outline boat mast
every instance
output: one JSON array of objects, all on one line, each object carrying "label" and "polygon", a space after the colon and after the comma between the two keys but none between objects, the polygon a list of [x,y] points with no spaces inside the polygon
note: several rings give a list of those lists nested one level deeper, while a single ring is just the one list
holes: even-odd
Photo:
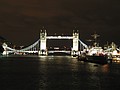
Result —
[{"label": "boat mast", "polygon": [[99,35],[95,33],[96,34],[91,35],[94,39],[94,45],[96,48],[97,44],[97,38],[101,35]]}]

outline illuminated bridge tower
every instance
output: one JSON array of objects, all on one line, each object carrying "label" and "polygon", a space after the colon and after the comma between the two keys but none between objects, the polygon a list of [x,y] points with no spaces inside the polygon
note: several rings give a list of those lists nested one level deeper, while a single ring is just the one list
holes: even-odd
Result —
[{"label": "illuminated bridge tower", "polygon": [[40,48],[39,55],[47,55],[46,40],[47,40],[46,37],[47,35],[46,30],[41,30],[40,35]]},{"label": "illuminated bridge tower", "polygon": [[80,32],[76,31],[77,32],[73,31],[73,47],[71,53],[71,55],[75,56],[73,55],[78,55],[79,51],[79,48],[78,50],[79,46],[79,41],[78,43],[79,37],[79,33]]}]

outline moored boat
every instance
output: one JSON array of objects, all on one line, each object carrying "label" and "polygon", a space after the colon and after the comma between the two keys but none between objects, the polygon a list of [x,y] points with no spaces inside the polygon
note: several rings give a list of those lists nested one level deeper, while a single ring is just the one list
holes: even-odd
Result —
[{"label": "moored boat", "polygon": [[78,60],[80,60],[90,62],[102,64],[111,63],[112,61],[112,59],[106,54],[102,48],[103,47],[101,47],[97,44],[96,39],[99,35],[95,34],[91,36],[95,37],[94,38],[94,43],[92,47],[90,48],[85,52],[81,54],[78,58]]},{"label": "moored boat", "polygon": [[88,52],[89,53],[84,53],[84,54],[78,57],[78,61],[79,60],[87,62],[90,62],[102,64],[107,64],[105,63],[111,62],[111,59],[108,59],[108,56],[104,53],[102,48],[100,47],[95,47],[91,48]]}]

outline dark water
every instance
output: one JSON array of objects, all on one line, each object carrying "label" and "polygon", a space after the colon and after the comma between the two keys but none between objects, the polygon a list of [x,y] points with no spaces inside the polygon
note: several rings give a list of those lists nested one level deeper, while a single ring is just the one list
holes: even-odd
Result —
[{"label": "dark water", "polygon": [[19,56],[19,57],[15,56],[17,57],[8,57],[0,58],[0,90],[120,90],[120,63],[115,63],[103,65],[96,64],[92,63],[76,61],[78,60],[69,56],[55,56],[41,57],[33,56],[26,57],[28,56],[22,57]]}]

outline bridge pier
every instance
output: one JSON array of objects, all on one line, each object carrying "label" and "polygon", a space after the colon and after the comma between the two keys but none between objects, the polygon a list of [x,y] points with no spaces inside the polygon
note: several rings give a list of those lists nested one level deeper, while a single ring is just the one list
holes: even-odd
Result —
[{"label": "bridge pier", "polygon": [[47,55],[46,40],[47,40],[46,37],[47,35],[46,30],[41,30],[40,35],[40,49],[38,53],[40,55]]},{"label": "bridge pier", "polygon": [[78,50],[79,46],[79,41],[78,43],[79,37],[79,33],[80,32],[76,31],[77,32],[73,31],[73,47],[71,53],[72,56],[77,56],[79,53],[79,48]]}]

